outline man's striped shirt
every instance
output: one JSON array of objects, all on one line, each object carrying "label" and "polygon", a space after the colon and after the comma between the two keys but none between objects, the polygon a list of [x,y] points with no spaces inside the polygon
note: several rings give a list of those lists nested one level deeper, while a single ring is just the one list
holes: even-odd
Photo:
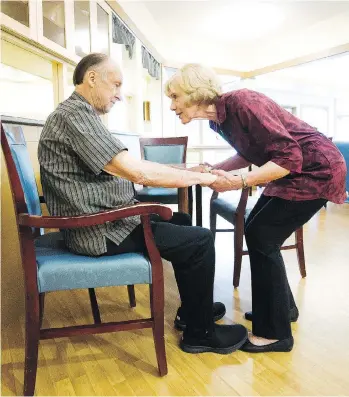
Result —
[{"label": "man's striped shirt", "polygon": [[[43,191],[50,215],[59,216],[71,216],[94,213],[136,203],[134,186],[131,182],[122,178],[112,176],[103,171],[104,166],[116,155],[122,151],[127,149],[121,141],[113,137],[103,124],[100,118],[92,106],[78,93],[74,92],[68,99],[58,105],[57,109],[48,117],[42,132],[39,143],[38,153]],[[80,254],[97,256],[106,253],[106,237],[118,245],[123,241],[140,222],[140,217],[136,216],[121,220],[91,227],[64,230],[66,246],[72,251]]]}]

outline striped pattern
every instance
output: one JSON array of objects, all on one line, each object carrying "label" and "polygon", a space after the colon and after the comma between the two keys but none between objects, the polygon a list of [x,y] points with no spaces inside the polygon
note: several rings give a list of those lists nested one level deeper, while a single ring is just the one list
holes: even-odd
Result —
[{"label": "striped pattern", "polygon": [[[62,102],[48,118],[43,129],[39,143],[38,154],[43,191],[50,214],[58,216],[70,216],[93,213],[136,203],[134,185],[127,180],[109,175],[103,171],[104,166],[116,155],[122,151],[127,149],[122,142],[114,138],[102,123],[100,118],[91,105],[81,96],[75,92],[66,101]],[[106,253],[106,237],[119,245],[141,221],[138,216],[118,221],[86,228],[65,230],[65,240],[69,249],[80,254],[97,256]]]}]

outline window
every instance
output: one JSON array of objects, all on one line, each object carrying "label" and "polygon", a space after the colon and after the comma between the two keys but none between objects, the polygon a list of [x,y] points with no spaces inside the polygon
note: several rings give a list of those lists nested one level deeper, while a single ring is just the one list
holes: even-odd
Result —
[{"label": "window", "polygon": [[183,125],[178,117],[173,113],[173,116],[175,116],[175,136],[188,136],[188,146],[205,146],[224,147],[228,146],[227,142],[219,135],[209,127],[209,120],[194,120],[187,124]]},{"label": "window", "polygon": [[83,57],[91,52],[90,27],[90,8],[89,1],[74,1],[74,10],[75,32],[75,51],[77,55]]},{"label": "window", "polygon": [[282,106],[283,108],[292,114],[295,115],[297,114],[297,110],[296,107],[290,106]]},{"label": "window", "polygon": [[97,29],[96,52],[103,52],[101,53],[109,54],[109,15],[101,6],[97,4]]},{"label": "window", "polygon": [[54,95],[53,72],[52,62],[31,52],[6,41],[2,39],[1,44],[0,85],[0,93],[7,93],[0,96],[0,105],[1,113],[8,116],[21,117],[33,119],[44,120],[54,109]]},{"label": "window", "polygon": [[301,106],[301,119],[313,127],[314,127],[320,132],[326,135],[328,135],[329,130],[329,126],[328,109],[326,108],[311,106]]},{"label": "window", "polygon": [[65,99],[69,98],[72,93],[74,92],[75,88],[73,81],[74,68],[70,67],[72,66],[67,66],[66,82],[65,80],[64,85],[65,83],[64,92],[64,99]]},{"label": "window", "polygon": [[66,47],[65,26],[65,14],[64,1],[44,1],[42,2],[43,12],[43,35],[47,38],[58,44],[63,47]]},{"label": "window", "polygon": [[213,164],[221,162],[235,155],[236,151],[232,148],[225,150],[203,150],[202,153],[202,161],[211,164]]},{"label": "window", "polygon": [[338,116],[337,119],[337,124],[336,129],[335,140],[342,141],[349,141],[349,115],[345,115],[343,116]]},{"label": "window", "polygon": [[213,130],[211,129],[209,125],[209,121],[205,120],[203,120],[202,122],[201,120],[202,126],[202,144],[206,146],[212,146],[223,147],[228,145],[228,143],[218,134]]},{"label": "window", "polygon": [[54,93],[52,81],[7,65],[0,64],[0,92],[5,93],[11,93],[8,95],[0,95],[0,107],[2,115],[20,117],[39,120],[45,120],[48,115],[54,110]]},{"label": "window", "polygon": [[[179,116],[175,116],[175,128],[176,136],[188,136],[188,146],[195,146],[200,145],[201,140],[200,139],[200,130],[201,126],[200,125],[201,121],[195,120],[190,122],[190,123],[183,125],[178,117]],[[172,114],[175,115],[175,113]]]},{"label": "window", "polygon": [[21,23],[26,26],[29,27],[29,6],[28,1],[1,1],[1,12]]}]

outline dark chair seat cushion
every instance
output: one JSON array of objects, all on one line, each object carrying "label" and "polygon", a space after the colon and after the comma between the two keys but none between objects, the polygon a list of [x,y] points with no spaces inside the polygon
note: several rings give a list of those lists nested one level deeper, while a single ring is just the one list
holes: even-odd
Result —
[{"label": "dark chair seat cushion", "polygon": [[137,192],[136,197],[139,201],[144,202],[160,202],[164,204],[178,204],[178,189],[174,188],[159,188],[145,187]]},{"label": "dark chair seat cushion", "polygon": [[[223,199],[219,197],[211,202],[211,211],[212,211],[220,216],[230,223],[234,224],[234,218],[239,202],[239,198],[235,200],[234,199],[228,200]],[[258,198],[253,197],[249,197],[246,208],[245,215],[245,220],[246,220],[256,203]]]}]

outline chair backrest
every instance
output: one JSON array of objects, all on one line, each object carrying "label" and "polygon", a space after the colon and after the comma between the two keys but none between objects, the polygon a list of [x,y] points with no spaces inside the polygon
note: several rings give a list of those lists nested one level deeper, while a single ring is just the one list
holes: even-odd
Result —
[{"label": "chair backrest", "polygon": [[140,145],[141,155],[142,159],[146,160],[160,163],[165,164],[181,164],[186,162],[187,145],[188,141],[188,137],[171,137],[169,138],[140,138]]},{"label": "chair backrest", "polygon": [[346,178],[346,189],[348,193],[349,191],[349,142],[339,141],[335,141],[334,143],[342,154],[345,160],[347,167],[348,170]]},{"label": "chair backrest", "polygon": [[1,123],[1,144],[4,155],[5,162],[7,166],[9,181],[15,207],[16,216],[20,213],[27,213],[40,216],[42,215],[39,196],[33,168],[30,159],[22,128],[20,125]]}]

